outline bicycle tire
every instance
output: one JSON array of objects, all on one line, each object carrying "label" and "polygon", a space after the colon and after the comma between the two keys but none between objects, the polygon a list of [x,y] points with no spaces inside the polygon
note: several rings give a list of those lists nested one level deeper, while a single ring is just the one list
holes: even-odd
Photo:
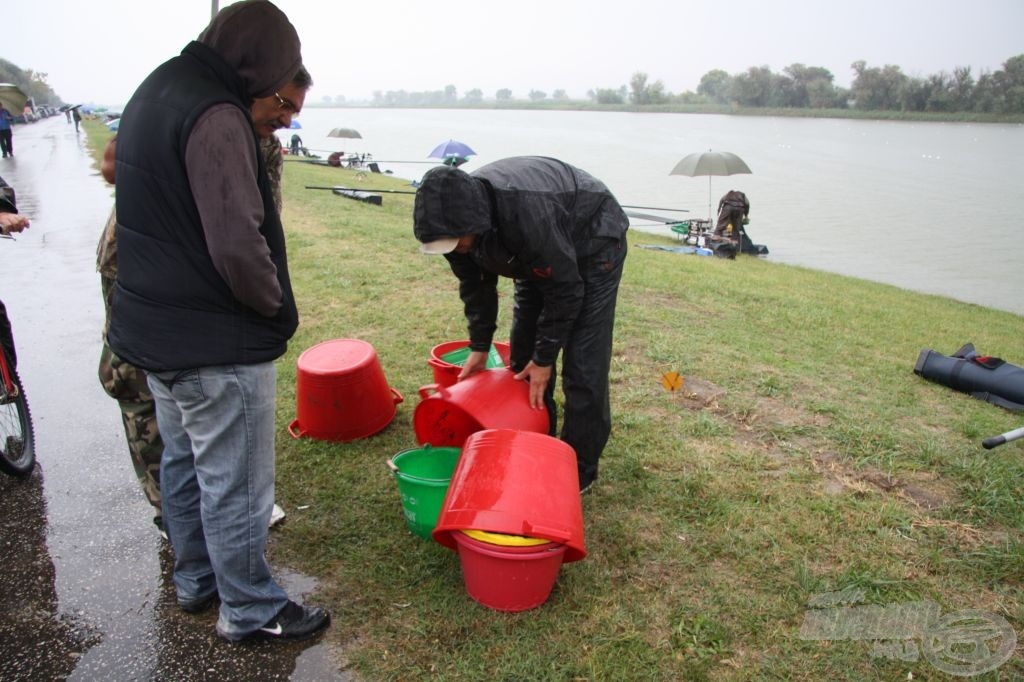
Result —
[{"label": "bicycle tire", "polygon": [[6,365],[13,383],[17,389],[17,395],[9,396],[0,384],[0,470],[17,477],[27,477],[32,471],[35,464],[34,432],[27,398],[16,370],[10,363],[5,349],[0,349],[1,361]]}]

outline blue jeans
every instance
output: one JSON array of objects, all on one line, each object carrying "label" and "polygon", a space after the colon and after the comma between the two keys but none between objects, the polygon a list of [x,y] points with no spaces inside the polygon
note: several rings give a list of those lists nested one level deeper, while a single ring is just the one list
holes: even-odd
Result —
[{"label": "blue jeans", "polygon": [[274,497],[275,458],[274,437],[276,370],[271,362],[251,365],[227,365],[149,374],[148,383],[155,399],[158,424],[164,444],[160,473],[163,521],[175,554],[173,578],[179,603],[191,604],[219,592],[221,604],[217,630],[232,640],[249,634],[270,621],[287,602],[287,595],[272,577],[264,554]]}]

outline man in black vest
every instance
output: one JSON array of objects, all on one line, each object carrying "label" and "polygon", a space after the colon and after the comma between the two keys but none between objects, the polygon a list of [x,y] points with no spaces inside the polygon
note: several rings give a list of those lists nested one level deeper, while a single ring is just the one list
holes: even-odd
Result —
[{"label": "man in black vest", "polygon": [[301,64],[299,37],[285,15],[267,0],[243,0],[222,10],[201,35],[145,79],[124,109],[116,152],[118,273],[113,296],[108,342],[114,353],[147,372],[164,446],[160,475],[164,524],[175,553],[174,580],[180,607],[188,612],[198,612],[221,598],[217,634],[231,641],[255,636],[289,641],[311,637],[330,624],[325,610],[293,603],[272,577],[264,553],[274,493],[274,439],[275,359],[282,355],[299,321],[287,269],[284,235],[248,110],[254,98],[270,97],[291,80]]},{"label": "man in black vest", "polygon": [[[98,375],[105,392],[118,401],[132,464],[146,498],[157,511],[153,521],[165,539],[159,483],[159,473],[163,447],[156,418],[155,403],[149,390],[145,372],[113,353],[105,342],[107,324],[105,322]],[[254,100],[250,110],[255,131],[260,140],[260,152],[263,158],[275,203],[280,214],[282,208],[281,183],[284,162],[280,144],[274,131],[289,126],[293,116],[298,116],[313,81],[307,69],[300,67],[290,83],[281,88],[277,94]],[[111,299],[117,272],[117,255],[115,235],[116,211],[112,209],[97,245],[97,268],[100,276],[106,316],[109,321]],[[100,167],[101,174],[108,183],[115,184],[115,160],[116,135],[108,141]],[[284,510],[275,503],[271,518],[271,527],[285,518]]]}]

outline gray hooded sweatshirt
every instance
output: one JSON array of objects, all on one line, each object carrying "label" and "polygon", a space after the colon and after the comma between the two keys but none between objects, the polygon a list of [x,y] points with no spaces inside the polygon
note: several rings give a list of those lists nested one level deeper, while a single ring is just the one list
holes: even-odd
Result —
[{"label": "gray hooded sweatshirt", "polygon": [[[264,219],[263,203],[257,183],[257,150],[253,143],[252,123],[248,114],[229,104],[221,104],[211,108],[198,118],[186,148],[185,163],[193,196],[200,214],[209,252],[215,266],[238,300],[264,315],[273,316],[281,305],[282,293],[268,246],[258,230]],[[264,0],[247,0],[225,7],[199,36],[198,41],[214,50],[239,73],[251,98],[269,97],[290,81],[301,64],[300,43],[295,29],[276,6]]]}]

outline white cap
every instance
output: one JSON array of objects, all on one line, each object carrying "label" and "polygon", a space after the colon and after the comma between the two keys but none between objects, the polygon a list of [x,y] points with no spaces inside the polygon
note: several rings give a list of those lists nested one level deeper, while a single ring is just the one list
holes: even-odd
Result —
[{"label": "white cap", "polygon": [[424,254],[433,255],[437,255],[449,253],[457,247],[460,240],[460,237],[446,237],[423,243],[420,247],[420,252]]}]

